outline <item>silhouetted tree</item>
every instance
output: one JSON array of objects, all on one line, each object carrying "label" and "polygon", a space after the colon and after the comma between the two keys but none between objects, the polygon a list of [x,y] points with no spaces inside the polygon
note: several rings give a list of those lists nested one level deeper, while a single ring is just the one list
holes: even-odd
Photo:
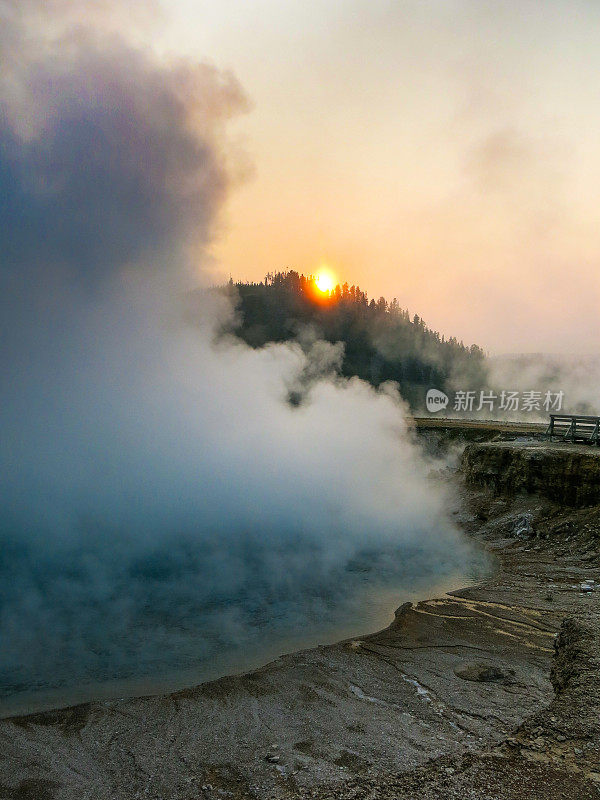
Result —
[{"label": "silhouetted tree", "polygon": [[263,283],[235,283],[240,311],[234,333],[253,347],[261,347],[268,343],[296,339],[304,328],[310,326],[318,336],[333,343],[342,341],[345,348],[341,371],[344,376],[357,376],[376,386],[385,381],[392,380],[398,383],[403,394],[413,406],[422,404],[424,389],[431,387],[447,389],[452,374],[468,375],[470,386],[485,386],[485,354],[477,345],[466,346],[454,337],[446,338],[428,327],[416,313],[411,320],[408,309],[402,309],[396,297],[389,304],[384,297],[371,301],[358,286],[338,285],[327,296],[318,291],[313,276],[306,277],[294,270],[267,273]]}]

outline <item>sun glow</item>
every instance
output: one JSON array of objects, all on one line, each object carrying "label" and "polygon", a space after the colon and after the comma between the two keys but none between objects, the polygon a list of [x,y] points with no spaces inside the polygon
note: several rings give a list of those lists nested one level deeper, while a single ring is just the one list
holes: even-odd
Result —
[{"label": "sun glow", "polygon": [[330,272],[326,271],[322,271],[318,273],[315,279],[315,283],[317,287],[320,291],[324,293],[332,291],[335,285],[335,278]]}]

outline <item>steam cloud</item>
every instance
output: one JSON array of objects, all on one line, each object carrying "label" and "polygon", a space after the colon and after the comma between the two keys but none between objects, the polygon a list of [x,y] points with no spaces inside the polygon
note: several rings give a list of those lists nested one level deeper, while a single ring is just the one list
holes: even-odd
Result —
[{"label": "steam cloud", "polygon": [[[344,381],[327,372],[339,357],[339,348],[316,342],[308,354],[299,346],[271,346],[257,352],[218,333],[235,312],[218,293],[191,294],[190,264],[202,263],[232,178],[224,123],[249,105],[236,79],[209,66],[161,62],[110,33],[69,28],[53,38],[35,32],[36,4],[8,4],[4,13],[2,102],[8,111],[0,124],[0,226],[3,375],[0,410],[2,433],[0,508],[0,691],[9,694],[25,688],[141,673],[196,663],[257,634],[305,625],[353,596],[366,579],[383,585],[412,574],[424,576],[456,569],[470,552],[444,516],[445,498],[427,480],[427,467],[407,434],[402,403],[393,389],[377,392],[358,380]],[[299,407],[286,402],[301,380],[306,389]],[[181,313],[186,297],[194,297],[194,308]]]},{"label": "steam cloud", "polygon": [[[494,386],[522,393],[536,391],[543,397],[548,389],[554,393],[561,392],[560,409],[554,409],[565,413],[598,415],[600,392],[600,356],[587,354],[573,355],[538,353],[492,357],[489,362],[490,383]],[[533,421],[542,420],[548,422],[548,413],[542,406],[539,411],[534,410],[526,416]],[[511,416],[522,420],[525,416],[522,412]]]}]

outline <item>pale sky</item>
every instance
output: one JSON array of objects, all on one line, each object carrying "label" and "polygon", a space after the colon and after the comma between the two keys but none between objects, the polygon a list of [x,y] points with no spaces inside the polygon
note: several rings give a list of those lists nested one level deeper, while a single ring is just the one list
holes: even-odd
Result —
[{"label": "pale sky", "polygon": [[372,296],[398,297],[401,304],[444,333],[476,342],[491,352],[599,350],[600,250],[600,3],[577,0],[479,0],[336,0],[163,0],[163,18],[153,31],[154,47],[205,61],[235,72],[254,108],[234,123],[230,134],[244,154],[247,175],[231,195],[214,255],[224,275],[259,281],[267,271],[291,267],[307,273],[327,263],[342,281],[358,284]]}]

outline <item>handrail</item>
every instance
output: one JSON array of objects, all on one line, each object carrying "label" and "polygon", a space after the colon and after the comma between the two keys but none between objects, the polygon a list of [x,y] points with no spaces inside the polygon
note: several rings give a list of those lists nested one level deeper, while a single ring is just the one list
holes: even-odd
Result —
[{"label": "handrail", "polygon": [[559,419],[571,419],[575,418],[579,420],[584,420],[597,421],[600,417],[600,416],[589,415],[573,414],[549,414],[550,418]]},{"label": "handrail", "polygon": [[560,435],[563,440],[577,441],[600,445],[600,416],[559,414],[550,414],[550,422],[546,431],[546,435],[551,437]]}]

